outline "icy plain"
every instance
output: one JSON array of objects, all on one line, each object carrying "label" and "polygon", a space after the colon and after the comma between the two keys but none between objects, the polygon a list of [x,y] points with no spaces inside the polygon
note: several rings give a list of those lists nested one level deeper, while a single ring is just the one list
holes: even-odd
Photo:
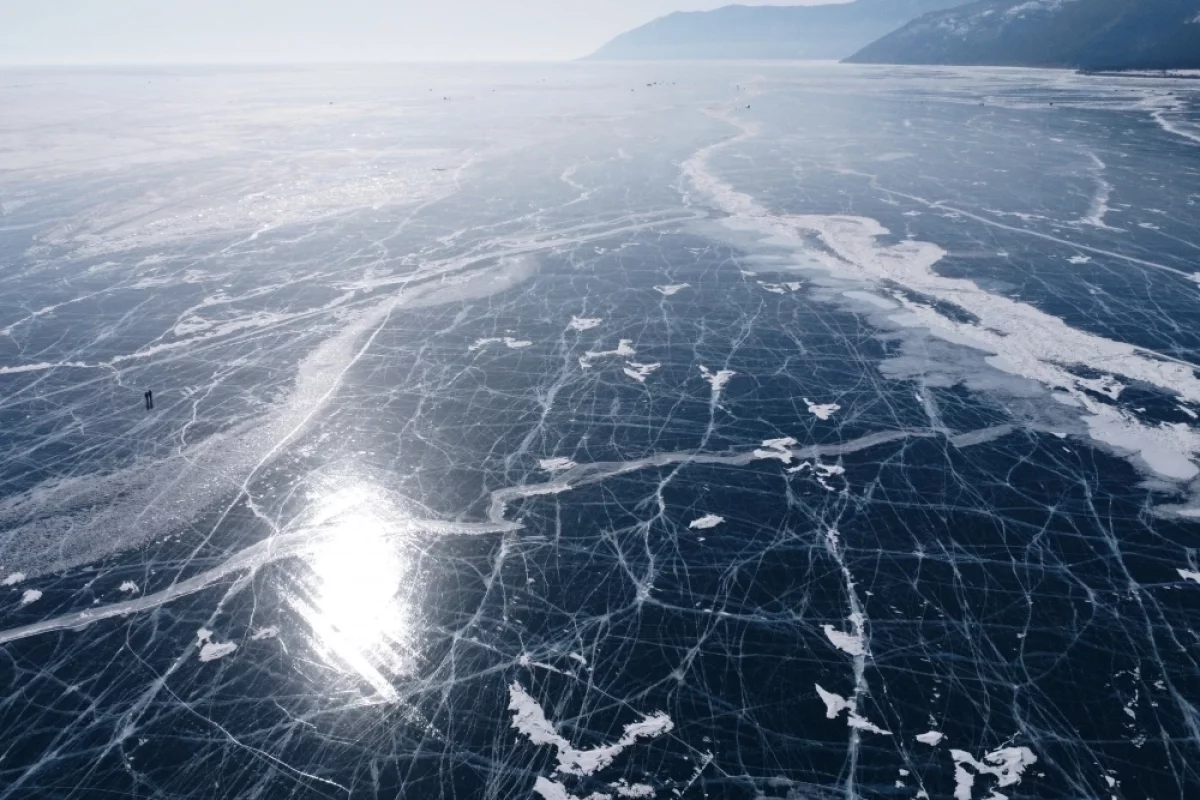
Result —
[{"label": "icy plain", "polygon": [[1187,798],[1200,792],[1200,87],[1185,79],[1083,77],[1061,72],[769,65],[576,65],[572,66],[0,71],[0,798],[186,797],[519,798]]}]

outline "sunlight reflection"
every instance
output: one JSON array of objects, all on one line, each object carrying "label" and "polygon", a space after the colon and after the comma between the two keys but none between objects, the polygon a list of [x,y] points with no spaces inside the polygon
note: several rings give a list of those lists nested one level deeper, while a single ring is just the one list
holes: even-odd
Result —
[{"label": "sunlight reflection", "polygon": [[398,695],[387,677],[408,673],[413,661],[412,635],[413,569],[405,539],[406,517],[378,493],[358,485],[323,496],[316,507],[314,523],[322,530],[307,561],[312,572],[303,583],[303,591],[291,601],[312,629],[318,649],[324,651],[328,661],[352,668],[386,701],[395,701]]}]

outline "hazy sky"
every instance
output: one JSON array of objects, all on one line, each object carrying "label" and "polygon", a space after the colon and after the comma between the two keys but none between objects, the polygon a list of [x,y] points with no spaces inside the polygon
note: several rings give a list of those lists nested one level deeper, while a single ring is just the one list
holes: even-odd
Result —
[{"label": "hazy sky", "polygon": [[[715,8],[729,3],[721,0],[0,0],[0,64],[293,62],[334,61],[553,60],[584,56],[614,35],[672,11]],[[812,5],[831,0],[752,0],[745,4]]]}]

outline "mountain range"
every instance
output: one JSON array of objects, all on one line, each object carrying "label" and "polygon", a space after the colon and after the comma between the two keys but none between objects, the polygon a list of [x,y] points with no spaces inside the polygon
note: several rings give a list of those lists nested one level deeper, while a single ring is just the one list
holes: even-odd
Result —
[{"label": "mountain range", "polygon": [[625,33],[610,41],[588,58],[618,60],[843,59],[880,37],[927,13],[960,5],[963,0],[857,0],[849,3],[812,6],[751,6],[733,5],[706,12],[676,12]]},{"label": "mountain range", "polygon": [[1200,0],[985,0],[955,8],[929,13],[880,38],[846,60],[856,63],[1002,65],[1091,69],[1175,69],[1200,67]]},{"label": "mountain range", "polygon": [[856,0],[848,3],[813,6],[730,6],[706,12],[675,12],[612,39],[588,58],[615,60],[832,59],[864,63],[1063,67],[1096,70],[1119,69],[1200,69],[1200,0],[985,0],[963,4],[963,0]]}]

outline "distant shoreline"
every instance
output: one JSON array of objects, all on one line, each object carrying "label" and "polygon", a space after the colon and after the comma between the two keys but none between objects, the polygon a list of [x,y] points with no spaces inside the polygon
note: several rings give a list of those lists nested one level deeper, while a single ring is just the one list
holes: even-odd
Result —
[{"label": "distant shoreline", "polygon": [[1182,80],[1200,80],[1200,70],[1151,70],[1139,69],[1117,70],[1099,70],[1077,69],[1076,74],[1089,76],[1108,77],[1173,79]]}]

